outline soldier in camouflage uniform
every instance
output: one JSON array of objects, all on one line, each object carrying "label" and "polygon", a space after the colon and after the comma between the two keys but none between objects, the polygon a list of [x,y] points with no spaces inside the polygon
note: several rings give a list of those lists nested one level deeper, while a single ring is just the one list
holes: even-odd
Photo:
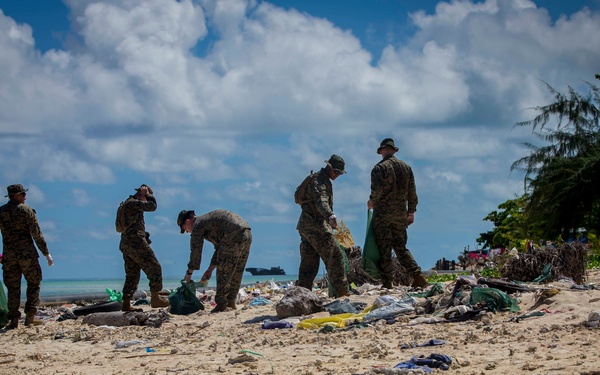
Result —
[{"label": "soldier in camouflage uniform", "polygon": [[232,212],[220,209],[212,211],[200,216],[196,216],[194,211],[182,210],[178,216],[177,223],[182,233],[186,232],[191,233],[190,246],[190,258],[187,271],[184,278],[187,282],[191,282],[193,271],[199,269],[201,262],[204,240],[210,241],[214,245],[215,251],[209,269],[202,277],[208,279],[215,267],[217,271],[216,284],[215,306],[211,312],[220,312],[230,308],[235,309],[237,295],[240,288],[243,274],[250,250],[252,239],[251,230],[247,222],[240,216]]},{"label": "soldier in camouflage uniform", "polygon": [[42,271],[38,260],[39,256],[33,241],[40,251],[46,258],[49,266],[54,264],[45,240],[38,223],[35,210],[24,204],[27,190],[20,184],[7,186],[9,202],[0,207],[0,228],[3,240],[3,258],[2,256],[4,282],[8,290],[7,302],[9,323],[8,328],[17,328],[20,316],[21,276],[25,277],[27,284],[25,311],[26,317],[25,326],[43,324],[40,320],[34,318],[40,301],[39,295],[42,278]]},{"label": "soldier in camouflage uniform", "polygon": [[150,245],[149,235],[145,230],[144,212],[154,212],[158,207],[151,188],[144,184],[136,189],[136,194],[130,197],[124,202],[123,213],[128,228],[122,233],[119,248],[123,255],[126,277],[123,289],[123,311],[141,311],[131,307],[131,300],[139,284],[141,270],[143,270],[149,280],[149,285],[151,293],[151,308],[166,307],[170,304],[167,299],[158,294],[163,289],[162,278],[162,269]]},{"label": "soldier in camouflage uniform", "polygon": [[382,160],[371,171],[371,192],[368,207],[373,210],[372,225],[374,233],[374,238],[380,253],[380,264],[383,287],[389,289],[393,288],[393,266],[391,257],[393,248],[399,261],[413,277],[413,287],[423,287],[428,284],[410,251],[406,248],[407,238],[407,227],[414,222],[414,216],[418,202],[414,177],[411,167],[406,163],[398,159],[394,155],[398,150],[392,138],[385,138],[376,152],[382,156]]},{"label": "soldier in camouflage uniform", "polygon": [[332,155],[323,169],[312,175],[306,197],[301,204],[302,211],[296,228],[301,236],[300,252],[301,258],[297,285],[312,290],[313,283],[319,269],[320,259],[324,262],[329,279],[338,298],[349,294],[349,290],[346,276],[344,272],[344,260],[341,248],[337,244],[333,236],[332,229],[337,229],[337,220],[333,210],[333,196],[332,181],[345,172],[345,162],[339,155]]}]

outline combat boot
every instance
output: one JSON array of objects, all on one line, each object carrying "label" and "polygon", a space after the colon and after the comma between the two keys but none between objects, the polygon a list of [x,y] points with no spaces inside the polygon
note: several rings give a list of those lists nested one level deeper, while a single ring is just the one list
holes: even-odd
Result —
[{"label": "combat boot", "polygon": [[42,320],[38,319],[37,320],[33,314],[27,314],[25,320],[24,325],[28,327],[29,326],[36,326],[43,325],[44,323]]},{"label": "combat boot", "polygon": [[414,277],[413,281],[411,286],[417,288],[424,288],[428,286],[429,284],[426,278],[420,273]]},{"label": "combat boot", "polygon": [[132,308],[131,305],[131,300],[129,299],[124,298],[122,302],[122,311],[127,312],[141,312],[144,310],[140,308]]},{"label": "combat boot", "polygon": [[13,318],[12,317],[8,325],[5,327],[7,330],[12,329],[16,329],[18,326],[19,322],[19,318],[17,317]]},{"label": "combat boot", "polygon": [[216,304],[216,305],[211,311],[211,313],[215,313],[222,312],[226,311],[226,310],[228,306],[225,304]]},{"label": "combat boot", "polygon": [[235,310],[237,309],[236,304],[236,302],[234,301],[230,301],[227,303],[227,307],[231,308],[231,309]]},{"label": "combat boot", "polygon": [[169,306],[169,302],[167,298],[160,296],[158,291],[152,291],[151,294],[151,307],[154,308],[167,307]]}]

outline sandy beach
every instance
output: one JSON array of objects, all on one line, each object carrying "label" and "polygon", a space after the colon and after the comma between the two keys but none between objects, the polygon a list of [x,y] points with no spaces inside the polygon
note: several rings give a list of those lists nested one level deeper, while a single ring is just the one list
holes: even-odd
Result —
[{"label": "sandy beach", "polygon": [[[265,296],[275,303],[269,305],[249,307],[248,302],[238,305],[237,309],[216,314],[209,314],[210,308],[187,316],[170,315],[159,328],[135,325],[122,327],[98,326],[82,324],[82,318],[57,321],[56,307],[43,309],[48,315],[44,326],[18,328],[0,333],[0,374],[237,374],[301,374],[305,375],[346,374],[364,374],[375,369],[381,372],[415,356],[437,353],[452,357],[452,363],[446,372],[436,368],[435,372],[458,374],[600,374],[600,328],[587,326],[589,314],[594,311],[600,312],[600,290],[574,290],[569,282],[558,281],[547,285],[533,287],[556,288],[559,292],[535,307],[535,311],[544,311],[544,315],[527,317],[517,321],[513,318],[528,313],[537,301],[535,292],[517,293],[520,312],[487,313],[483,318],[464,322],[408,325],[415,315],[398,316],[393,324],[382,320],[365,327],[356,326],[325,333],[315,329],[262,329],[262,320],[269,318],[276,320],[275,304],[284,294],[274,292]],[[381,292],[374,290],[368,293],[350,296],[350,301],[372,304]],[[587,285],[600,285],[600,272],[592,271],[587,276]],[[435,346],[419,346],[433,339],[444,340],[443,344]],[[400,298],[406,289],[399,288],[388,294]],[[144,306],[144,312],[157,315],[159,310]],[[329,317],[329,312],[319,312],[311,317]],[[447,283],[445,290],[451,290],[452,283]]]}]

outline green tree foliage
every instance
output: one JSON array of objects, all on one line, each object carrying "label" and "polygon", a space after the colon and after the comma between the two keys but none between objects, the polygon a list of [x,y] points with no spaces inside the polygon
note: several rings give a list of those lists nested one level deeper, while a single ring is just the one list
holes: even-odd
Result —
[{"label": "green tree foliage", "polygon": [[531,238],[531,234],[527,223],[528,221],[524,214],[525,207],[529,198],[526,194],[523,196],[508,200],[498,206],[499,210],[490,212],[483,220],[492,222],[494,226],[493,230],[481,234],[476,243],[482,246],[482,249],[489,249],[502,247],[507,248],[515,247],[520,248],[525,241]]},{"label": "green tree foliage", "polygon": [[520,170],[525,173],[524,184],[529,197],[524,213],[531,225],[547,238],[554,238],[560,234],[565,239],[579,227],[585,227],[596,232],[600,229],[599,217],[600,205],[600,87],[588,82],[589,91],[585,96],[569,86],[566,94],[560,93],[550,86],[546,85],[554,97],[554,102],[548,105],[533,108],[540,113],[532,120],[517,123],[515,126],[531,126],[533,134],[545,145],[539,146],[529,143],[524,144],[532,151],[529,155],[514,162],[510,170]]}]

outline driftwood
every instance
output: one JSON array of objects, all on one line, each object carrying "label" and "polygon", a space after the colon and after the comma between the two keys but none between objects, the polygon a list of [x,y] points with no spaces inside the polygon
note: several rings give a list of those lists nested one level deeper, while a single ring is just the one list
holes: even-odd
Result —
[{"label": "driftwood", "polygon": [[583,284],[585,281],[585,277],[588,249],[584,244],[577,242],[560,245],[560,246],[551,249],[535,250],[531,253],[522,253],[518,254],[518,258],[510,258],[502,267],[500,271],[503,277],[511,280],[527,282],[532,281],[542,274],[542,271],[545,265],[550,264],[551,270],[551,277],[543,281],[548,282],[557,280],[562,277],[568,277],[578,284]]}]

